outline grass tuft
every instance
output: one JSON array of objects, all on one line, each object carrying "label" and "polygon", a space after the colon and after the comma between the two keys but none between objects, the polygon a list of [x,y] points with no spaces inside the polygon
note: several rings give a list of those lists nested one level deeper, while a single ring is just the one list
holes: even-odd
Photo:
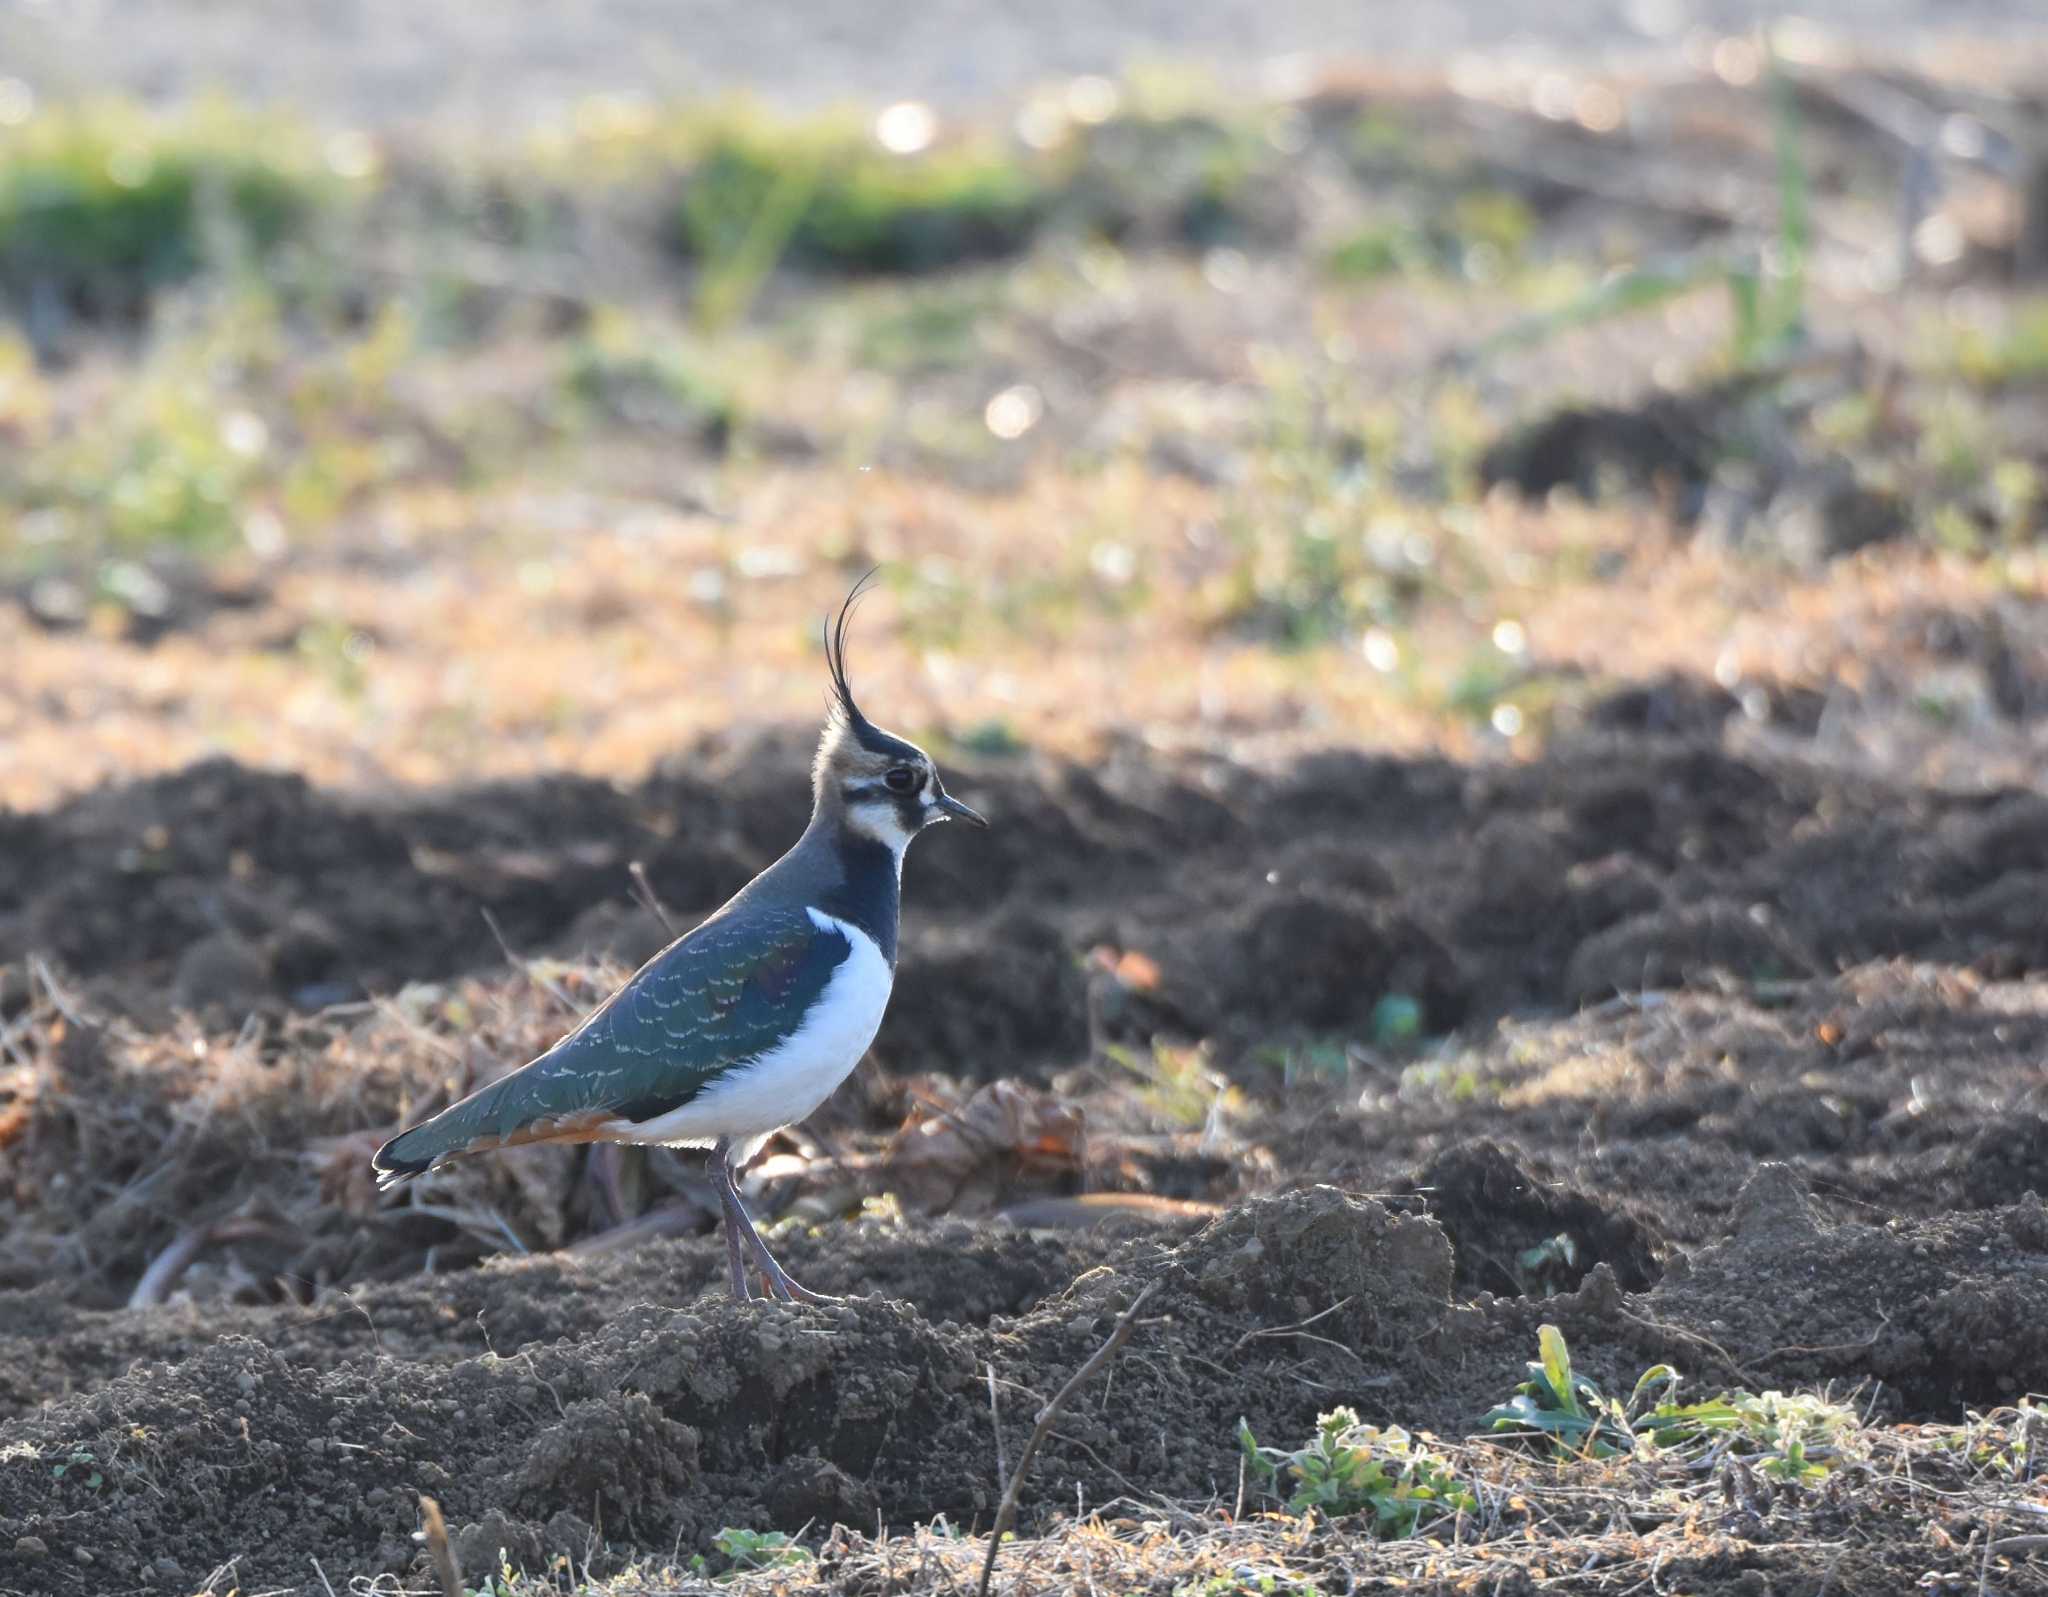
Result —
[{"label": "grass tuft", "polygon": [[0,294],[24,298],[53,293],[86,311],[132,311],[149,292],[208,267],[259,259],[307,230],[314,217],[344,191],[357,166],[344,149],[330,154],[307,128],[287,118],[260,114],[216,101],[179,115],[154,114],[127,103],[112,101],[45,113],[0,133]]}]

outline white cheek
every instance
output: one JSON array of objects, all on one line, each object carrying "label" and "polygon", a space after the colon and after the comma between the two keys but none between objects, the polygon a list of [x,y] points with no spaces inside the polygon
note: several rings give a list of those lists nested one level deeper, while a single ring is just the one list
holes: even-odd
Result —
[{"label": "white cheek", "polygon": [[900,858],[913,834],[905,830],[894,803],[862,803],[850,807],[847,813],[848,823],[851,829],[884,843]]}]

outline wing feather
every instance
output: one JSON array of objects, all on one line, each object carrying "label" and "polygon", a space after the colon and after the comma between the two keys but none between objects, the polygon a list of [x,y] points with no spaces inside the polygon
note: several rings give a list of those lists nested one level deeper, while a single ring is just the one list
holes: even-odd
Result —
[{"label": "wing feather", "polygon": [[542,1055],[384,1144],[372,1162],[385,1186],[463,1153],[530,1142],[596,1140],[618,1121],[641,1123],[689,1103],[723,1075],[773,1049],[795,1031],[852,950],[845,932],[819,924],[802,908],[734,906],[703,923],[659,953],[571,1032]]}]

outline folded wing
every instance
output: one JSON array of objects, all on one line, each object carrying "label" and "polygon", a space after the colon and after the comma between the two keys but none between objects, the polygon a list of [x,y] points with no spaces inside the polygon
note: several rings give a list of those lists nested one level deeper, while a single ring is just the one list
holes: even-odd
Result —
[{"label": "folded wing", "polygon": [[690,1102],[727,1073],[774,1049],[796,1030],[852,950],[847,934],[801,908],[734,905],[714,916],[655,956],[581,1024],[546,1053],[385,1143],[372,1162],[384,1187],[459,1155],[531,1142],[603,1140],[623,1127],[656,1118]]}]

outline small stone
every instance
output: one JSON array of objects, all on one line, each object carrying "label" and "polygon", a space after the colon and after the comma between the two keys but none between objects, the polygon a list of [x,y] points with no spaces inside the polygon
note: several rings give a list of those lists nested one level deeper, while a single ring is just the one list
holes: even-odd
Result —
[{"label": "small stone", "polygon": [[246,1370],[237,1375],[236,1382],[239,1391],[245,1396],[254,1393],[257,1384],[254,1376]]},{"label": "small stone", "polygon": [[94,1554],[87,1548],[80,1546],[75,1551],[75,1560],[82,1565],[92,1565],[95,1561]]},{"label": "small stone", "polygon": [[49,1551],[47,1544],[40,1537],[33,1535],[23,1535],[16,1538],[14,1545],[14,1553],[16,1557],[26,1560],[40,1559],[47,1556]]}]

